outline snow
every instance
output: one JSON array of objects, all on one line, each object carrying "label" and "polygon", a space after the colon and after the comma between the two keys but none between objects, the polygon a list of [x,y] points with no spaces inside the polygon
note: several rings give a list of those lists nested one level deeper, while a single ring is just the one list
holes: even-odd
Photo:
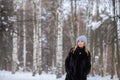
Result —
[{"label": "snow", "polygon": [[94,3],[92,13],[93,16],[96,15],[96,11],[97,9],[96,5],[98,4]]},{"label": "snow", "polygon": [[35,0],[32,2],[37,3],[39,2],[39,0]]},{"label": "snow", "polygon": [[15,74],[11,74],[11,72],[4,71],[0,71],[0,80],[64,80],[64,75],[62,78],[56,79],[56,75],[52,74],[47,74],[43,72],[41,75],[37,74],[34,76],[33,77],[31,72],[16,72]]},{"label": "snow", "polygon": [[101,21],[95,22],[97,21],[93,22],[89,25],[87,26],[90,27],[94,30],[98,28],[101,24]]},{"label": "snow", "polygon": [[69,14],[71,10],[70,6],[70,2],[66,0],[63,2],[63,8],[62,6],[63,9],[63,13],[66,20],[67,18],[68,13]]},{"label": "snow", "polygon": [[111,76],[107,76],[103,77],[96,75],[95,77],[91,77],[91,76],[87,79],[90,80],[119,80],[115,75],[113,79],[110,79]]},{"label": "snow", "polygon": [[7,23],[5,21],[1,22],[5,25],[7,25]]},{"label": "snow", "polygon": [[5,7],[3,6],[5,5],[1,5],[1,8]]},{"label": "snow", "polygon": [[11,22],[16,22],[17,18],[16,16],[9,17],[8,15],[8,20]]},{"label": "snow", "polygon": [[109,18],[107,15],[103,14],[101,14],[100,17],[102,18],[102,22],[103,22]]},{"label": "snow", "polygon": [[2,18],[3,21],[4,19],[4,17],[0,17]]},{"label": "snow", "polygon": [[102,19],[103,20],[96,22],[98,21],[95,21],[88,25],[88,27],[90,27],[94,30],[100,27],[100,26],[103,22],[109,18],[110,17],[104,14],[100,14],[100,16]]},{"label": "snow", "polygon": [[99,59],[99,56],[95,56],[95,59]]},{"label": "snow", "polygon": [[14,7],[14,11],[17,12],[17,10],[21,8],[23,6],[21,6],[23,2],[24,4],[25,0],[15,0],[13,1]]},{"label": "snow", "polygon": [[[19,72],[21,71],[14,73],[16,74],[11,74],[11,72],[5,71],[0,71],[0,80],[65,80],[65,75],[62,76],[62,78],[56,79],[56,75],[54,74],[52,74],[48,73],[48,74],[44,72],[43,71],[41,75],[37,74],[34,76],[33,77],[31,72]],[[102,77],[97,75],[94,77],[90,76],[89,75],[88,80],[120,80],[115,76],[114,75],[114,79],[110,79],[110,76],[108,76]]]},{"label": "snow", "polygon": [[120,40],[120,18],[117,23],[118,29],[118,37]]}]

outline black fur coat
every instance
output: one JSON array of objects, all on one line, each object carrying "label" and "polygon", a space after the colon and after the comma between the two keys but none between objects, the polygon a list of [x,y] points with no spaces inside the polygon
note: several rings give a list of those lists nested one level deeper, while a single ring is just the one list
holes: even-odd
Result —
[{"label": "black fur coat", "polygon": [[89,74],[91,66],[91,62],[90,64],[91,60],[91,56],[89,51],[88,55],[85,51],[85,48],[83,48],[77,47],[75,51],[74,52],[73,54],[73,48],[71,49],[65,61],[65,69],[67,74],[66,75],[66,79],[64,80],[87,80],[87,75]]}]

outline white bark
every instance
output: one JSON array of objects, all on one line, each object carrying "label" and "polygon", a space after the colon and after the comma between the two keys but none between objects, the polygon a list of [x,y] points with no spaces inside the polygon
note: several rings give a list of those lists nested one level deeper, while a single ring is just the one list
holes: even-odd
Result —
[{"label": "white bark", "polygon": [[63,48],[62,50],[63,46],[62,48],[63,44],[63,29],[62,28],[63,24],[63,20],[62,7],[62,3],[61,2],[63,1],[60,0],[59,2],[59,6],[57,14],[58,14],[58,27],[57,40],[57,48],[56,52],[57,50],[56,54],[57,52],[56,56],[56,60],[57,72],[57,78],[61,77],[62,75],[62,54],[63,50],[62,52]]},{"label": "white bark", "polygon": [[[42,52],[42,43],[41,30],[41,0],[39,0],[38,5],[38,7],[37,7],[39,11],[38,12],[37,18],[38,30],[38,54],[37,58],[38,62],[37,60],[38,64],[37,62],[38,65],[38,69],[39,73],[40,74],[42,70],[42,65],[41,67],[42,63],[42,54],[41,56]],[[40,9],[39,7],[40,5]]]},{"label": "white bark", "polygon": [[19,64],[18,58],[17,55],[18,50],[16,49],[18,49],[17,46],[18,48],[17,43],[17,28],[16,30],[17,26],[15,24],[14,26],[13,39],[13,44],[12,57],[12,73],[14,74],[16,72],[17,64]]},{"label": "white bark", "polygon": [[40,0],[36,3],[34,3],[34,10],[35,10],[33,15],[35,18],[33,19],[36,19],[36,22],[33,22],[34,26],[33,33],[33,76],[37,73],[39,73],[40,74],[42,70],[41,63],[42,65],[41,60],[42,62],[41,51],[42,53],[41,49],[42,51],[41,46],[41,0]]},{"label": "white bark", "polygon": [[24,3],[23,1],[23,60],[24,72],[26,69],[26,31],[25,20],[24,22],[25,18],[25,8],[26,0],[25,1]]},{"label": "white bark", "polygon": [[75,40],[74,37],[75,39],[74,30],[74,22],[73,24],[74,18],[74,14],[73,9],[74,11],[73,6],[73,1],[71,0],[71,12],[72,16],[71,21],[71,29],[70,34],[71,38],[70,36],[71,40],[72,46],[75,46]]},{"label": "white bark", "polygon": [[33,73],[36,73],[37,69],[37,60],[36,62],[37,58],[36,60],[37,55],[36,57],[37,53],[37,46],[36,33],[36,28],[35,30],[36,26],[34,26],[33,33]]},{"label": "white bark", "polygon": [[[12,57],[12,73],[14,74],[16,72],[17,66],[19,63],[18,56],[17,52],[18,54],[18,41],[17,28],[17,23],[14,23],[13,26],[13,31],[14,29],[13,35],[13,39],[12,37],[13,44]],[[14,3],[14,11],[16,7]],[[15,2],[14,0],[13,3]]]},{"label": "white bark", "polygon": [[[36,22],[33,22],[34,27],[33,25],[34,29],[33,27],[33,74],[34,76],[37,70],[37,43],[38,45],[37,38],[37,28],[36,30],[37,27],[35,23]],[[33,11],[33,16],[34,16],[33,19],[34,20],[35,18],[34,17],[36,17],[35,12],[36,11]],[[36,6],[35,3],[34,6]],[[34,10],[34,8],[32,9]]]},{"label": "white bark", "polygon": [[107,73],[107,50],[105,42],[103,42],[103,49],[105,49],[103,52],[103,63],[104,61],[103,65],[104,63],[103,68],[103,72],[104,70],[103,75],[106,76],[107,75],[106,71]]}]

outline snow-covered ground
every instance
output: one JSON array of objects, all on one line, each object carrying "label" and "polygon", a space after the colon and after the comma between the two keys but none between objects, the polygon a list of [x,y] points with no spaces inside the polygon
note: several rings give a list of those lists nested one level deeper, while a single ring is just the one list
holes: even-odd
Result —
[{"label": "snow-covered ground", "polygon": [[[16,72],[15,74],[11,74],[11,72],[5,71],[0,71],[0,80],[65,80],[65,75],[62,76],[62,78],[56,79],[56,75],[52,74],[49,74],[43,73],[40,75],[36,74],[35,76],[32,76],[32,73],[28,72]],[[103,77],[97,76],[93,77],[89,76],[88,79],[89,80],[120,80],[118,78],[114,77],[114,79],[110,79],[110,76]]]}]

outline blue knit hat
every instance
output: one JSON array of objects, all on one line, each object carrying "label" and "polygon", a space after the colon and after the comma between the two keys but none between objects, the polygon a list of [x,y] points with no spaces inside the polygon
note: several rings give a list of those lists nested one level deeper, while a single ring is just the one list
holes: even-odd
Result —
[{"label": "blue knit hat", "polygon": [[76,44],[78,41],[83,41],[86,45],[87,43],[87,39],[85,35],[80,35],[82,36],[78,36],[76,40]]}]

